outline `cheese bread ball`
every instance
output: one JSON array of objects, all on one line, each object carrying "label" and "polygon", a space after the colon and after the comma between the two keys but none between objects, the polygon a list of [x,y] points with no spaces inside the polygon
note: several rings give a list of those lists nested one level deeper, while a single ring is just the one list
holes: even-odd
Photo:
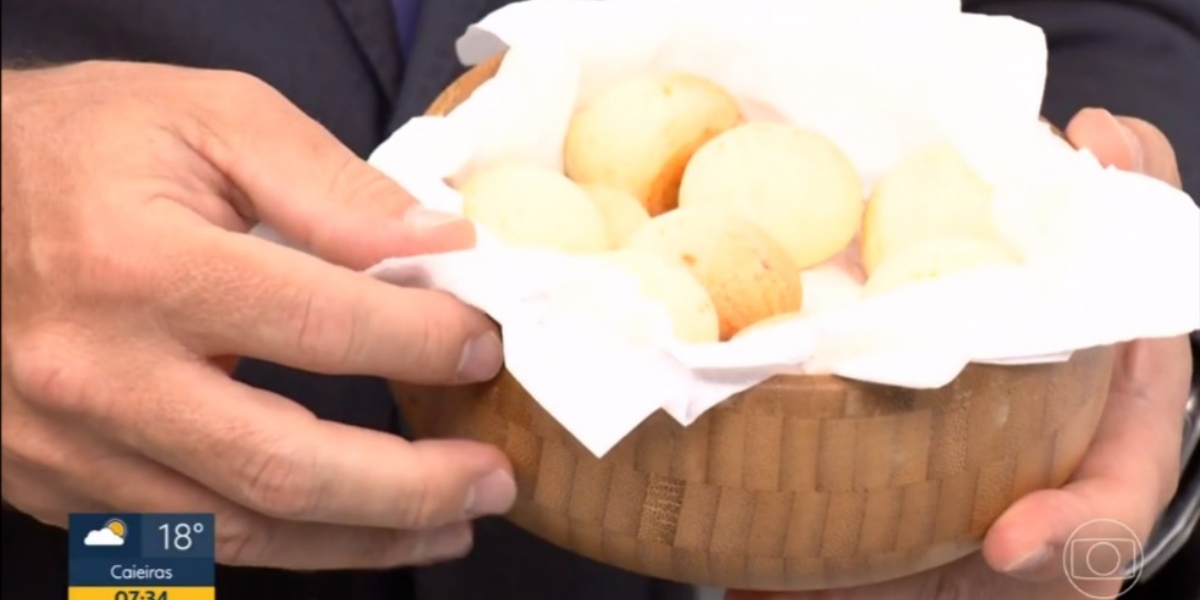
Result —
[{"label": "cheese bread ball", "polygon": [[871,194],[863,219],[862,232],[862,256],[864,269],[870,274],[886,259],[916,244],[950,237],[994,240],[1000,238],[992,218],[992,189],[971,167],[960,153],[948,144],[939,144],[902,162],[882,177]]},{"label": "cheese bread ball", "polygon": [[653,253],[684,264],[706,289],[716,309],[720,324],[720,340],[727,340],[745,327],[779,313],[800,311],[802,292],[799,271],[784,248],[760,228],[751,222],[721,210],[712,208],[680,208],[652,219],[631,238],[627,248]]},{"label": "cheese bread ball", "polygon": [[609,240],[610,248],[615,249],[623,247],[631,235],[650,219],[648,212],[638,200],[627,193],[598,186],[583,186],[598,209],[605,221]]},{"label": "cheese bread ball", "polygon": [[464,214],[482,225],[504,242],[512,246],[544,248],[574,253],[603,252],[609,248],[608,235],[603,216],[584,190],[557,171],[536,165],[520,163],[507,163],[483,169],[470,176],[458,189],[463,197]]},{"label": "cheese bread ball", "polygon": [[832,142],[821,135],[786,124],[757,122],[739,126],[714,138],[695,153],[684,174],[679,194],[680,207],[703,206],[722,208],[752,221],[769,233],[783,246],[800,269],[812,267],[835,256],[852,241],[861,223],[864,200],[859,174],[847,156]]},{"label": "cheese bread ball", "polygon": [[646,298],[659,304],[666,310],[672,321],[676,338],[680,341],[688,343],[707,343],[719,341],[719,321],[716,309],[706,290],[684,265],[654,254],[632,250],[622,250],[605,254],[604,258],[636,279],[640,291]]},{"label": "cheese bread ball", "polygon": [[573,116],[565,139],[564,160],[566,174],[577,183],[602,186],[631,194],[640,201],[652,217],[676,207],[680,178],[692,154],[709,139],[742,122],[740,109],[735,99],[717,84],[699,76],[677,72],[647,74],[621,82],[603,92]]},{"label": "cheese bread ball", "polygon": [[890,255],[879,265],[868,279],[863,290],[864,297],[873,296],[921,282],[928,281],[978,268],[1020,264],[1021,258],[1010,246],[996,241],[970,238],[945,238],[917,243],[894,255]]}]

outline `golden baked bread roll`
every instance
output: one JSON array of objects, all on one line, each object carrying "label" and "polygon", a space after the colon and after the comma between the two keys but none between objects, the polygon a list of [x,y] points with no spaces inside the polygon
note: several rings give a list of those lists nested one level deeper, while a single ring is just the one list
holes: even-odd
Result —
[{"label": "golden baked bread roll", "polygon": [[647,298],[661,305],[671,317],[676,339],[688,343],[708,343],[718,341],[720,332],[717,312],[706,290],[684,265],[651,253],[633,250],[620,250],[603,255],[606,260],[634,277],[637,281],[640,292]]},{"label": "golden baked bread roll", "polygon": [[584,190],[557,171],[532,164],[508,163],[482,169],[469,177],[459,188],[463,201],[464,215],[479,223],[505,243],[522,247],[537,247],[575,253],[603,252],[609,248],[608,235],[604,219],[599,210]]},{"label": "golden baked bread roll", "polygon": [[945,238],[1000,239],[992,217],[992,189],[972,168],[961,154],[949,144],[942,143],[925,150],[903,161],[880,179],[869,199],[862,223],[862,259],[865,270],[869,275],[884,261],[913,245]]},{"label": "golden baked bread roll", "polygon": [[635,232],[650,219],[648,212],[637,199],[627,193],[598,186],[583,186],[583,187],[597,207],[605,221],[609,240],[610,248],[617,249],[623,247],[631,235]]},{"label": "golden baked bread roll", "polygon": [[784,248],[753,223],[719,209],[691,207],[677,209],[649,220],[630,240],[627,248],[653,253],[684,264],[704,287],[715,306],[720,323],[720,338],[726,341],[746,326],[780,313],[799,311],[803,299],[799,271]]},{"label": "golden baked bread roll", "polygon": [[788,252],[795,264],[801,269],[812,267],[838,254],[852,241],[862,221],[864,198],[859,174],[847,156],[831,141],[821,135],[786,124],[757,122],[741,125],[714,138],[697,151],[684,172],[679,194],[680,207],[707,206],[725,209],[753,222],[773,236]]},{"label": "golden baked bread roll", "polygon": [[679,182],[686,164],[695,150],[714,136],[743,121],[737,101],[721,87],[705,78],[685,73],[655,73],[635,77],[608,88],[576,113],[569,124],[564,147],[565,172],[573,180],[582,184],[602,186],[631,194],[640,201],[652,217],[676,207]]},{"label": "golden baked bread roll", "polygon": [[1009,246],[997,241],[972,238],[945,238],[917,243],[889,257],[880,263],[864,285],[863,297],[874,296],[910,285],[959,273],[978,268],[1020,263],[1020,256]]}]

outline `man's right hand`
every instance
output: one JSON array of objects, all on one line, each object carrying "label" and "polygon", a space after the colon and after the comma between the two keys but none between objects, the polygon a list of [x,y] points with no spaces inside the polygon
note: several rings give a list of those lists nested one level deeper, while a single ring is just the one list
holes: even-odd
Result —
[{"label": "man's right hand", "polygon": [[[3,497],[7,502],[45,522],[63,525],[69,511],[204,511],[218,514],[218,560],[225,563],[308,569],[376,567],[429,562],[464,554],[471,544],[470,517],[506,511],[516,495],[509,464],[495,448],[466,442],[408,442],[396,436],[323,421],[285,398],[238,383],[212,361],[216,357],[247,356],[324,374],[365,374],[429,384],[483,381],[497,373],[502,361],[499,336],[486,316],[441,293],[390,286],[355,272],[386,256],[454,250],[474,244],[474,229],[462,219],[422,210],[400,187],[364,163],[270,87],[246,75],[151,65],[97,62],[3,74],[3,346]],[[260,220],[311,249],[318,258],[245,234]]]}]

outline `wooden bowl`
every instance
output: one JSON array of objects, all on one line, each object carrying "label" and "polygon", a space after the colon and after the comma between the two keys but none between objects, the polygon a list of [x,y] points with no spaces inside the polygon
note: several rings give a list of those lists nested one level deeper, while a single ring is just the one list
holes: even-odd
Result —
[{"label": "wooden bowl", "polygon": [[[506,371],[487,384],[450,389],[391,384],[395,397],[418,437],[467,438],[495,445],[509,455],[520,492],[508,519],[551,543],[597,561],[663,579],[735,589],[802,590],[837,588],[889,580],[944,565],[977,550],[989,526],[1013,502],[1032,491],[1061,486],[1074,471],[1090,443],[1106,401],[1114,351],[1107,347],[1081,351],[1064,364],[1009,367],[971,365],[950,385],[936,390],[912,390],[819,376],[778,376],[736,396],[685,428],[660,411],[650,417],[603,458],[595,458],[545,412]],[[499,56],[468,72],[441,95],[429,111],[436,115],[449,111],[497,71]]]}]

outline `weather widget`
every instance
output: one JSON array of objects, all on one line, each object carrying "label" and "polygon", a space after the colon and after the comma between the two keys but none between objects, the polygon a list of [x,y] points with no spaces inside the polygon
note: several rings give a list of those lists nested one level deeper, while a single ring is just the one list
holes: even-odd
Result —
[{"label": "weather widget", "polygon": [[69,600],[215,600],[214,584],[215,574],[214,519],[211,514],[133,514],[87,513],[71,515],[69,521]]}]

